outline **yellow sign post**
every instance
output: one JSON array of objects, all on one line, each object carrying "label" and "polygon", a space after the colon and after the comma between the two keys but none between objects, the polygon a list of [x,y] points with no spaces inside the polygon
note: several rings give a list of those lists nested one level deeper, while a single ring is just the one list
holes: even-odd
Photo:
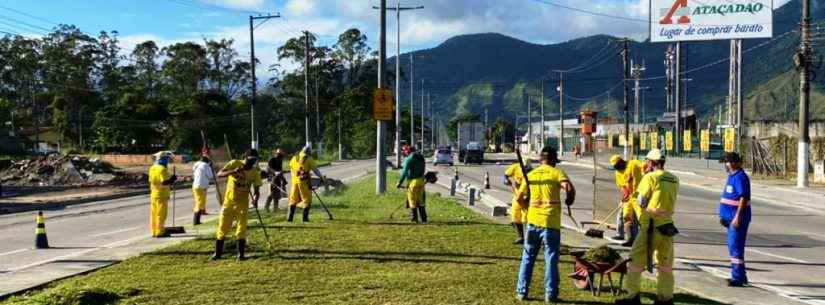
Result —
[{"label": "yellow sign post", "polygon": [[650,135],[650,149],[658,149],[659,147],[659,143],[658,132],[651,132]]},{"label": "yellow sign post", "polygon": [[624,134],[620,134],[619,137],[619,144],[622,148],[623,147],[627,146],[627,142],[626,138]]},{"label": "yellow sign post", "polygon": [[724,138],[724,148],[725,152],[733,152],[735,149],[735,128],[727,128],[725,129]]},{"label": "yellow sign post", "polygon": [[640,134],[639,149],[642,150],[646,150],[647,138],[647,133],[643,132],[641,133]]},{"label": "yellow sign post", "polygon": [[706,153],[710,151],[710,134],[709,130],[705,129],[702,129],[700,133],[700,147],[701,151]]},{"label": "yellow sign post", "polygon": [[673,134],[671,131],[667,131],[665,135],[665,147],[667,151],[672,151],[673,149]]},{"label": "yellow sign post", "polygon": [[692,150],[692,131],[688,129],[689,130],[684,130],[683,141],[683,150],[686,152],[691,152]]},{"label": "yellow sign post", "polygon": [[393,95],[392,91],[388,89],[377,89],[374,91],[373,108],[373,114],[374,120],[379,121],[388,121],[393,119],[394,110],[394,106]]}]

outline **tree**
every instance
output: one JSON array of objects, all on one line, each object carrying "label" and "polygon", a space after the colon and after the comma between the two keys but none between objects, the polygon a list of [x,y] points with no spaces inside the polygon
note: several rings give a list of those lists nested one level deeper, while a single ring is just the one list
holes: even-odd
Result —
[{"label": "tree", "polygon": [[220,40],[206,40],[205,43],[209,67],[207,81],[207,88],[218,92],[231,99],[240,94],[247,86],[251,80],[251,63],[239,60],[237,51],[232,46],[234,41],[231,39],[222,39]]},{"label": "tree", "polygon": [[162,51],[167,58],[162,67],[162,71],[166,86],[170,93],[169,97],[172,101],[173,108],[187,102],[187,99],[191,99],[201,88],[201,86],[208,76],[208,64],[206,56],[206,51],[201,45],[191,42],[183,42],[174,44],[163,48]]},{"label": "tree", "polygon": [[157,62],[158,60],[160,50],[154,41],[149,40],[136,45],[130,56],[134,59],[135,85],[142,90],[151,98],[157,97],[157,93],[156,88],[161,77],[159,67]]},{"label": "tree", "polygon": [[346,72],[347,79],[343,81],[348,85],[356,81],[356,75],[358,75],[365,60],[370,52],[370,48],[367,44],[367,37],[356,28],[352,28],[347,30],[339,36],[338,41],[333,47],[334,49],[333,57],[341,63],[346,65],[347,73]]}]

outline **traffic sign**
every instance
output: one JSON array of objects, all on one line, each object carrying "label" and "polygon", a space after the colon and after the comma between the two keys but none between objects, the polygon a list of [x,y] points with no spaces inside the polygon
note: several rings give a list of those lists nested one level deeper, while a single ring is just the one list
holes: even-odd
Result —
[{"label": "traffic sign", "polygon": [[613,148],[613,135],[610,133],[609,132],[607,136],[608,148]]},{"label": "traffic sign", "polygon": [[683,150],[686,152],[691,152],[692,148],[692,131],[688,129],[689,130],[684,130],[683,141]]},{"label": "traffic sign", "polygon": [[659,148],[658,144],[659,144],[658,132],[651,132],[650,135],[650,149],[657,149]]},{"label": "traffic sign", "polygon": [[672,131],[667,131],[665,135],[665,147],[667,151],[672,151],[673,149],[673,135]]},{"label": "traffic sign", "polygon": [[388,121],[393,119],[394,109],[394,105],[393,94],[391,90],[387,89],[377,89],[374,91],[373,108],[373,114],[374,120],[383,121]]}]

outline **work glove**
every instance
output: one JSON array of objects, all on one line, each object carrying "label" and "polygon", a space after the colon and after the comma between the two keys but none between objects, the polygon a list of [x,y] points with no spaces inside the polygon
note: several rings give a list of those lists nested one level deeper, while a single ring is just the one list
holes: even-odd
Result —
[{"label": "work glove", "polygon": [[170,184],[171,184],[175,183],[178,179],[178,176],[175,174],[174,174],[170,176],[169,180],[168,180]]}]

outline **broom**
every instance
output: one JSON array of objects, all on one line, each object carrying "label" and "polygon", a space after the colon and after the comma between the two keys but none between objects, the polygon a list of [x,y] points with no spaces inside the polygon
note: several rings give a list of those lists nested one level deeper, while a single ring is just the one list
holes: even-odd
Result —
[{"label": "broom", "polygon": [[604,219],[603,221],[599,223],[597,227],[588,229],[585,233],[585,236],[593,238],[598,238],[600,239],[604,238],[604,231],[600,229],[612,218],[612,217],[621,207],[621,205],[617,205]]},{"label": "broom", "polygon": [[[184,228],[181,226],[175,226],[175,222],[176,200],[176,182],[172,184],[172,201],[173,205],[172,210],[172,226],[164,228],[166,233],[173,234],[182,234],[186,233]],[[173,175],[176,175],[176,168],[173,164]]]}]

